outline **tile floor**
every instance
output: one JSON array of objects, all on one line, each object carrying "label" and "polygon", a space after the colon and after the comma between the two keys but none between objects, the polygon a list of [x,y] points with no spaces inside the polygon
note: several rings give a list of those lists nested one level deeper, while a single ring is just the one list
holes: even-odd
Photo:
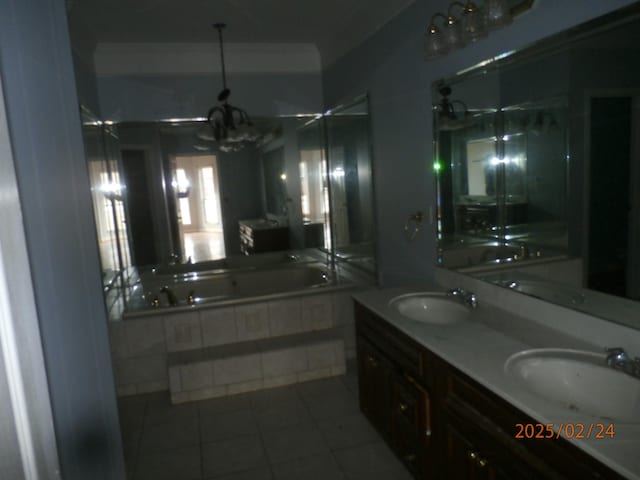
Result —
[{"label": "tile floor", "polygon": [[358,409],[357,380],[354,365],[349,363],[347,375],[279,388],[174,406],[170,405],[168,392],[120,398],[120,412],[128,480],[408,480],[412,478],[383,442]]}]

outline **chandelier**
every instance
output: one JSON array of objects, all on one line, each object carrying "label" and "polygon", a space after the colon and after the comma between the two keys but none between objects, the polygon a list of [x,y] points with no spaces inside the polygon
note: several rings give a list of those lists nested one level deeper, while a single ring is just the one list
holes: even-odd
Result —
[{"label": "chandelier", "polygon": [[223,23],[217,23],[212,26],[218,31],[222,72],[223,88],[217,98],[220,104],[211,108],[208,113],[207,118],[212,131],[212,139],[218,142],[220,150],[224,152],[234,152],[243,149],[244,147],[257,141],[261,138],[261,134],[253,124],[248,114],[242,109],[231,105],[228,102],[231,92],[227,86],[224,53],[223,36],[222,31],[227,25]]}]

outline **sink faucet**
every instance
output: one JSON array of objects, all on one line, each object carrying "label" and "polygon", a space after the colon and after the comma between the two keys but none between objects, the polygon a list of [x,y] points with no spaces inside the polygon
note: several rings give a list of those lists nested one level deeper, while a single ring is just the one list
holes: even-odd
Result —
[{"label": "sink faucet", "polygon": [[169,304],[169,305],[174,306],[178,305],[178,303],[179,303],[175,294],[168,286],[163,286],[160,290],[161,293],[165,293],[167,296],[167,300]]},{"label": "sink faucet", "polygon": [[632,359],[623,348],[619,347],[607,348],[605,350],[607,354],[606,361],[607,366],[624,372],[636,377],[640,378],[640,358],[636,357]]},{"label": "sink faucet", "polygon": [[459,298],[463,304],[467,305],[472,308],[477,308],[477,297],[474,293],[466,291],[460,288],[451,288],[447,293],[447,295],[455,298]]}]

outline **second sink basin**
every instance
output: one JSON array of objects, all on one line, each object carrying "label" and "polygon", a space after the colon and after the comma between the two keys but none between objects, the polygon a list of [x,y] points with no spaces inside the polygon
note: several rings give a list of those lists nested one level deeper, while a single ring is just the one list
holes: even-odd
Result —
[{"label": "second sink basin", "polygon": [[506,373],[515,377],[531,392],[547,400],[565,407],[569,410],[622,423],[640,423],[640,379],[614,369],[605,365],[605,355],[586,351],[558,349],[534,349],[518,353],[509,358],[505,365]]},{"label": "second sink basin", "polygon": [[462,304],[457,300],[440,293],[436,293],[422,292],[403,295],[394,298],[390,301],[390,305],[396,309],[400,314],[410,319],[420,322],[435,325],[453,325],[467,320],[471,313],[470,308]]}]

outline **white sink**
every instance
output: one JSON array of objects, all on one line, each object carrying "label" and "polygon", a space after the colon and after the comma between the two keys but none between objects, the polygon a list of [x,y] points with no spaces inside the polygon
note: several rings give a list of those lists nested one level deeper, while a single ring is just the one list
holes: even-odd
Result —
[{"label": "white sink", "polygon": [[436,325],[453,325],[467,320],[471,313],[471,309],[461,303],[457,300],[440,293],[423,293],[412,293],[393,298],[389,303],[393,307],[402,315],[408,318],[419,322]]},{"label": "white sink", "polygon": [[636,378],[607,366],[605,362],[605,354],[574,350],[554,349],[534,349],[517,353],[508,359],[505,365],[506,373],[518,379],[527,390],[547,400],[565,407],[569,410],[622,423],[640,423],[640,379]]}]

